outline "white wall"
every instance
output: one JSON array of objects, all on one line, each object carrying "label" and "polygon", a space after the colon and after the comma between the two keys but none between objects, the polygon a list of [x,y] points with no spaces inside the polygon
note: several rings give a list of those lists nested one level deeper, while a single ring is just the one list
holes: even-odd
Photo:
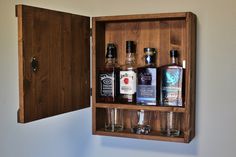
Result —
[{"label": "white wall", "polygon": [[[64,0],[0,0],[0,111],[0,157],[111,157],[130,156],[143,157],[149,157],[153,156],[168,157],[235,157],[236,151],[236,106],[235,102],[236,76],[236,46],[236,0],[230,0],[135,0],[72,0],[68,1]],[[198,17],[197,32],[197,69],[196,138],[189,144],[184,144],[164,142],[111,137],[93,136],[91,130],[91,108],[73,112],[27,124],[18,124],[16,114],[18,106],[18,75],[17,42],[17,25],[14,10],[14,5],[18,3],[22,3],[46,8],[91,16],[106,15],[132,14],[186,11],[193,11]]]}]

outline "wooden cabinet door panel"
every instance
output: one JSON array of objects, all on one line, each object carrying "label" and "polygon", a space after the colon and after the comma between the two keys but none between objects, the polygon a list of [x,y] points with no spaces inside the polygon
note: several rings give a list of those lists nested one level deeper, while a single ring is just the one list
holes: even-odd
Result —
[{"label": "wooden cabinet door panel", "polygon": [[[48,117],[59,114],[84,108],[90,106],[90,40],[89,32],[90,24],[90,18],[88,17],[44,9],[21,5],[16,5],[16,14],[18,18],[18,32],[19,76],[19,83],[20,103],[18,113],[18,121],[22,123],[28,122],[39,119]],[[37,66],[34,68],[31,66]]]}]

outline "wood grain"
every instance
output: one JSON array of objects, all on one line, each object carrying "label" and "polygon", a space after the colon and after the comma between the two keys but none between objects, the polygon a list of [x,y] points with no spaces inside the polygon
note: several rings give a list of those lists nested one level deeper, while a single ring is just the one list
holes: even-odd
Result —
[{"label": "wood grain", "polygon": [[[90,51],[89,44],[89,18],[87,17],[49,10],[21,5],[16,6],[18,21],[19,60],[19,75],[20,95],[19,122],[23,123],[75,110],[84,108],[90,106],[90,94],[89,90],[90,86],[90,59],[89,55]],[[36,72],[32,72],[31,65],[31,60],[33,56],[39,61],[39,70]]]}]

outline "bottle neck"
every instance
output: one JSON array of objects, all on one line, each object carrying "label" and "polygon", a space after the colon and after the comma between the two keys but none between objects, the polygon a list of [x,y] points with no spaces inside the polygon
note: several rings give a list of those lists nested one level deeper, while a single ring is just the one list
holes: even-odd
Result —
[{"label": "bottle neck", "polygon": [[145,57],[145,65],[149,65],[147,66],[151,65],[155,65],[155,56],[153,55],[145,55],[144,59]]},{"label": "bottle neck", "polygon": [[177,64],[177,58],[173,56],[172,58],[171,56],[171,64]]},{"label": "bottle neck", "polygon": [[126,53],[126,58],[125,63],[128,64],[135,63],[135,53]]},{"label": "bottle neck", "polygon": [[116,59],[117,58],[106,58],[106,64],[110,64],[108,65],[115,64],[117,62]]}]

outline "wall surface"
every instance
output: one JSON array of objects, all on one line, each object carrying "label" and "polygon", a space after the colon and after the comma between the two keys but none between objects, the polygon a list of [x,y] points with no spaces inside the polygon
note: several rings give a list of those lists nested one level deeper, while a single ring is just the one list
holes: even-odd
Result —
[{"label": "wall surface", "polygon": [[[14,0],[0,0],[0,106],[0,157],[106,157],[126,157],[130,156],[141,157],[213,157],[235,157],[236,151],[236,127],[235,123],[236,117],[235,92],[236,86],[235,79],[236,81],[236,47],[236,0],[230,0],[164,0],[78,0],[24,0],[20,1]],[[78,14],[91,16],[150,13],[168,12],[191,11],[198,15],[197,28],[197,83],[196,138],[189,144],[184,144],[144,140],[121,138],[94,136],[92,134],[91,108],[81,110],[26,124],[18,124],[16,120],[17,119],[18,99],[18,78],[17,31],[17,22],[14,5],[20,3]]]}]

